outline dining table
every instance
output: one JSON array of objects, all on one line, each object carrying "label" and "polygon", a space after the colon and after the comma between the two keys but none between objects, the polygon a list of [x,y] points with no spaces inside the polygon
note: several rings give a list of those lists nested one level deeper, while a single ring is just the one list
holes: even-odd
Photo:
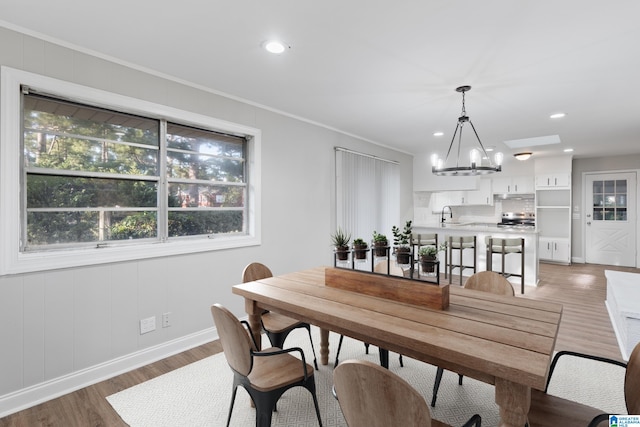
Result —
[{"label": "dining table", "polygon": [[[328,335],[331,331],[491,384],[495,385],[495,400],[500,412],[500,427],[521,427],[525,425],[531,401],[531,389],[544,390],[562,315],[562,304],[514,296],[505,296],[467,289],[457,285],[447,285],[449,297],[448,306],[439,309],[326,285],[325,278],[328,267],[321,266],[262,279],[233,286],[231,292],[245,298],[245,310],[256,341],[261,346],[260,317],[264,310],[277,312],[320,327],[320,360],[322,365],[328,365],[329,352]],[[426,283],[422,286],[439,286]]]}]

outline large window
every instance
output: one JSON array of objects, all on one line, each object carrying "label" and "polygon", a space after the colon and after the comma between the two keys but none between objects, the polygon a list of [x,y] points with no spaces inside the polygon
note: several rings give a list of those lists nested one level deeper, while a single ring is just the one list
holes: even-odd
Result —
[{"label": "large window", "polygon": [[259,243],[259,161],[259,134],[257,130],[183,111],[2,67],[2,138],[0,150],[0,225],[3,237],[0,274],[198,251],[240,246]]}]

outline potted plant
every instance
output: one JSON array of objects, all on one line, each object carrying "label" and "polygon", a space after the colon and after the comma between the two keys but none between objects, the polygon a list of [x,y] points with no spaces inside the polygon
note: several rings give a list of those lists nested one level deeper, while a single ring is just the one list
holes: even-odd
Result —
[{"label": "potted plant", "polygon": [[421,270],[424,273],[433,273],[435,269],[435,265],[434,263],[437,259],[438,247],[429,245],[420,247],[418,254]]},{"label": "potted plant", "polygon": [[356,259],[366,259],[366,251],[368,246],[367,244],[363,239],[359,238],[355,238],[353,241],[353,247]]},{"label": "potted plant", "polygon": [[412,231],[412,220],[407,220],[402,230],[398,227],[394,225],[392,228],[392,232],[394,236],[394,242],[396,258],[398,264],[410,264],[410,255],[411,249],[409,244],[411,239]]},{"label": "potted plant", "polygon": [[332,244],[334,247],[337,255],[337,259],[343,261],[348,259],[349,247],[349,243],[351,239],[350,233],[345,233],[339,226],[335,233],[331,235]]},{"label": "potted plant", "polygon": [[375,255],[378,257],[383,257],[387,256],[388,241],[386,236],[382,234],[377,233],[377,231],[373,231],[373,245],[375,249]]}]

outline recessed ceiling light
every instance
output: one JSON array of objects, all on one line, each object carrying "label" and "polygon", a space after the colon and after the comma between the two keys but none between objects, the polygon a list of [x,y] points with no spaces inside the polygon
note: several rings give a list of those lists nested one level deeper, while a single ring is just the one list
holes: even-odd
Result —
[{"label": "recessed ceiling light", "polygon": [[566,152],[572,152],[575,150],[572,148],[567,148],[562,151]]},{"label": "recessed ceiling light", "polygon": [[271,53],[276,54],[280,54],[284,52],[287,48],[288,46],[283,43],[283,42],[276,40],[270,40],[263,43],[263,45],[264,49]]},{"label": "recessed ceiling light", "polygon": [[566,113],[553,113],[555,114],[551,114],[550,117],[552,119],[557,119],[562,118],[566,116]]},{"label": "recessed ceiling light", "polygon": [[493,152],[495,150],[495,146],[488,146],[485,151],[489,152]]},{"label": "recessed ceiling light", "polygon": [[444,133],[440,131],[436,131],[438,132],[435,132],[434,131],[433,136],[439,137],[444,135]]}]

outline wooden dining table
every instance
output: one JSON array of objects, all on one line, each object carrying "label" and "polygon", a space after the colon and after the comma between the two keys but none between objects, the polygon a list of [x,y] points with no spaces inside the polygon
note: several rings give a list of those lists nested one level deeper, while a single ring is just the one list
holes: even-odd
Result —
[{"label": "wooden dining table", "polygon": [[232,286],[233,293],[245,297],[245,308],[256,339],[260,344],[260,315],[265,309],[281,313],[319,327],[321,331],[320,356],[322,365],[327,365],[329,356],[328,333],[333,331],[424,362],[495,385],[495,399],[500,411],[500,426],[521,427],[525,425],[531,401],[531,389],[544,390],[562,314],[562,305],[518,297],[496,295],[451,285],[449,291],[449,305],[444,309],[436,309],[350,291],[325,285],[325,267],[317,267]]}]

